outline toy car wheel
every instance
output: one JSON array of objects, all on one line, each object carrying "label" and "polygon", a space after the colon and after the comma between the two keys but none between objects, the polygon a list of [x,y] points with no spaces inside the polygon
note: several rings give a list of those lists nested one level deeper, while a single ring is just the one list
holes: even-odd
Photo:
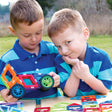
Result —
[{"label": "toy car wheel", "polygon": [[51,88],[54,84],[54,80],[50,75],[46,75],[42,77],[40,81],[42,91],[43,90],[47,90]]},{"label": "toy car wheel", "polygon": [[25,93],[25,88],[20,84],[16,84],[11,88],[10,92],[13,97],[18,98],[19,98],[19,99],[23,97]]}]

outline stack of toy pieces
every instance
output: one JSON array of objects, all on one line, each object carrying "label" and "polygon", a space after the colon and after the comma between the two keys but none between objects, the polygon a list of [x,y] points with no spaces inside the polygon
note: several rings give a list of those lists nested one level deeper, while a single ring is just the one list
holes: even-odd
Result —
[{"label": "stack of toy pieces", "polygon": [[112,112],[112,103],[107,102],[106,104],[106,102],[99,104],[98,103],[96,99],[95,95],[92,95],[88,96],[81,96],[81,99],[82,105],[78,104],[72,104],[68,106],[67,105],[67,110],[70,110],[76,112]]},{"label": "stack of toy pieces", "polygon": [[0,112],[26,112],[22,110],[23,108],[23,103],[21,102],[13,102],[11,103],[0,103]]}]

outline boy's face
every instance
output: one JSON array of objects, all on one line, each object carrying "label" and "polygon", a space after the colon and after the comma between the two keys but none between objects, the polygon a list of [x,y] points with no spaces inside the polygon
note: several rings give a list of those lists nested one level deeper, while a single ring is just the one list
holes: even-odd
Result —
[{"label": "boy's face", "polygon": [[19,44],[20,44],[22,48],[29,52],[33,53],[37,53],[38,55],[39,48],[39,44],[42,38],[43,29],[43,25],[44,23],[43,19],[40,20],[35,22],[31,25],[28,25],[24,23],[20,23],[19,22],[18,27],[17,29],[13,31],[13,34],[17,36],[19,40]]},{"label": "boy's face", "polygon": [[84,32],[83,30],[82,33],[80,33],[76,31],[73,30],[75,29],[68,27],[70,28],[64,29],[66,30],[62,33],[59,33],[57,36],[53,37],[51,37],[51,39],[55,45],[57,47],[60,54],[60,55],[69,57],[70,58],[75,59],[79,58],[80,60],[84,60],[86,49],[86,42],[89,37],[89,32],[87,28]]}]

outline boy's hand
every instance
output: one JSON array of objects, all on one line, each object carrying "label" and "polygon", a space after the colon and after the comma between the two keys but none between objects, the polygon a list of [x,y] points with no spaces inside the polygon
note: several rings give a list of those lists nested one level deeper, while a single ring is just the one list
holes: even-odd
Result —
[{"label": "boy's hand", "polygon": [[11,90],[8,89],[3,89],[3,91],[2,89],[0,93],[2,97],[6,102],[15,102],[19,99],[14,98],[12,95],[9,95],[9,91]]},{"label": "boy's hand", "polygon": [[76,76],[81,79],[84,80],[90,76],[91,76],[88,65],[87,65],[82,61],[78,61],[72,68],[73,75],[74,73],[75,75]]},{"label": "boy's hand", "polygon": [[50,72],[49,75],[53,77],[54,81],[54,83],[53,87],[58,87],[60,83],[60,76],[53,72]]},{"label": "boy's hand", "polygon": [[78,62],[79,62],[79,59],[72,59],[66,56],[63,56],[63,60],[67,63],[73,66]]}]

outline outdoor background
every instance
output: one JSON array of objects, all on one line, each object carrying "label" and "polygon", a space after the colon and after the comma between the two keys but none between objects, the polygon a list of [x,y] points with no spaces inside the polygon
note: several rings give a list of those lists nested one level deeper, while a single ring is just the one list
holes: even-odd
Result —
[{"label": "outdoor background", "polygon": [[[104,50],[108,53],[112,62],[112,0],[37,0],[43,8],[45,17],[45,24],[43,36],[43,40],[51,41],[47,35],[47,27],[51,17],[55,11],[59,10],[63,8],[72,8],[78,10],[82,15],[85,21],[86,22],[91,33],[91,35],[88,41],[88,43],[92,46],[94,46]],[[8,29],[8,27],[10,24],[9,17],[10,19],[9,9],[10,3],[7,5],[0,5],[0,57],[7,51],[11,48],[12,48],[14,43],[17,38],[12,36]],[[4,0],[0,0],[1,1],[6,1]],[[16,0],[11,0],[14,1]]]},{"label": "outdoor background", "polygon": [[[45,17],[45,24],[43,38],[45,40],[51,41],[47,35],[47,26],[50,20],[50,19],[54,12],[63,8],[72,8],[78,10],[82,15],[87,24],[89,29],[91,33],[91,37],[89,38],[88,42],[90,45],[98,47],[106,51],[109,55],[112,61],[112,58],[112,20],[112,0],[37,0],[43,8]],[[9,17],[10,19],[9,9],[10,3],[10,1],[8,5],[0,5],[0,56],[2,56],[6,51],[12,47],[16,39],[16,37],[13,37],[10,32],[9,33],[8,27],[10,24]],[[17,0],[13,0],[11,1],[15,1]]]}]

